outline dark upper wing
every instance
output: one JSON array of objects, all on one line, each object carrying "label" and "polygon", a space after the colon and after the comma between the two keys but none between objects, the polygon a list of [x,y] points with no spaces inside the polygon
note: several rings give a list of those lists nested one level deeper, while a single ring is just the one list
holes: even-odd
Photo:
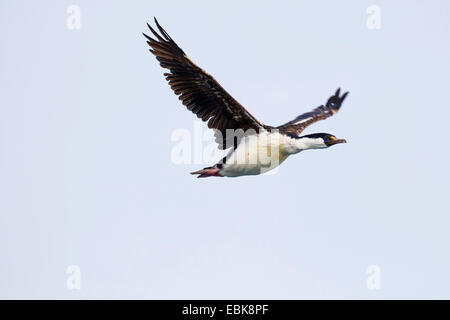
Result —
[{"label": "dark upper wing", "polygon": [[241,129],[245,130],[252,129],[258,130],[265,127],[257,120],[240,104],[229,94],[221,86],[215,79],[192,62],[183,51],[171,38],[167,33],[159,24],[155,17],[155,22],[159,30],[160,34],[155,31],[149,24],[148,26],[156,40],[144,34],[151,49],[150,50],[156,57],[162,67],[169,69],[170,72],[164,74],[172,89],[186,107],[204,121],[208,123],[208,127],[218,130],[224,136],[222,143],[219,147],[226,148],[231,146],[230,142],[226,142],[226,129]]},{"label": "dark upper wing", "polygon": [[346,91],[341,97],[340,94],[340,88],[338,88],[335,94],[328,99],[326,105],[322,105],[314,109],[313,111],[305,113],[299,116],[293,120],[285,124],[278,127],[277,128],[281,131],[294,134],[298,136],[305,128],[312,124],[316,122],[327,118],[338,112],[344,100],[348,94]]}]

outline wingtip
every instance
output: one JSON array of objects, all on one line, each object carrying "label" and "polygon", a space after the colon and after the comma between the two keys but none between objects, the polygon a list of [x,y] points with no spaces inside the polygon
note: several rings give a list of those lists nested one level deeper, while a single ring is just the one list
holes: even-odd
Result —
[{"label": "wingtip", "polygon": [[162,28],[161,27],[157,19],[155,18],[157,17],[154,17],[154,21],[158,28]]},{"label": "wingtip", "polygon": [[154,30],[151,25],[147,22],[147,26],[152,33],[154,34]]},{"label": "wingtip", "polygon": [[346,92],[342,95],[341,100],[343,101],[349,93],[349,91]]},{"label": "wingtip", "polygon": [[341,100],[342,101],[344,100],[349,93],[349,91],[346,92],[342,94],[342,97],[340,94],[341,90],[341,86],[340,88],[339,86],[335,93],[335,96]]},{"label": "wingtip", "polygon": [[154,42],[154,39],[153,39],[149,36],[143,32],[142,34],[147,40],[147,42],[150,46],[152,39]]}]

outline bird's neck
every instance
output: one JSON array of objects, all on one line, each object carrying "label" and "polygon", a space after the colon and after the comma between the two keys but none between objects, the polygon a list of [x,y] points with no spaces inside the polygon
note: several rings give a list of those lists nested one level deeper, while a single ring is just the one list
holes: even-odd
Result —
[{"label": "bird's neck", "polygon": [[295,138],[291,139],[293,140],[291,144],[292,146],[292,153],[297,153],[304,150],[313,149],[318,149],[323,148],[323,146],[321,142],[316,139],[306,138]]}]

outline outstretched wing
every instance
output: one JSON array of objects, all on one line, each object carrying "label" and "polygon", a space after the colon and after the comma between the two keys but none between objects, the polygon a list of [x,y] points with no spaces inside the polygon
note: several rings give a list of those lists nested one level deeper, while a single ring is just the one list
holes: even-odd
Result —
[{"label": "outstretched wing", "polygon": [[161,33],[157,33],[149,24],[148,27],[156,39],[144,34],[151,49],[150,50],[156,57],[162,67],[167,69],[171,72],[164,74],[172,89],[186,107],[208,124],[209,128],[216,129],[216,142],[220,132],[223,138],[218,148],[227,148],[233,145],[233,141],[226,141],[226,129],[240,129],[244,130],[253,129],[257,132],[265,126],[257,120],[239,103],[210,75],[193,63],[183,51],[171,38],[167,33],[159,24],[155,17],[155,23]]},{"label": "outstretched wing", "polygon": [[349,92],[345,92],[341,97],[340,94],[340,88],[338,88],[335,94],[328,99],[327,103],[316,108],[313,111],[305,113],[299,116],[293,120],[287,123],[277,127],[280,131],[292,134],[299,136],[302,131],[307,127],[312,124],[316,122],[327,118],[338,112],[344,100]]}]

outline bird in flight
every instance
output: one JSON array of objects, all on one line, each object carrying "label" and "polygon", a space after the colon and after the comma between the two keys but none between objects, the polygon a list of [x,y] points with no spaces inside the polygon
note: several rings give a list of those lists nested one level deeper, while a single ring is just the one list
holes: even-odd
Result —
[{"label": "bird in flight", "polygon": [[215,140],[218,144],[219,149],[230,149],[227,155],[215,165],[190,173],[195,174],[200,178],[215,176],[220,177],[234,177],[261,174],[273,169],[282,163],[289,156],[308,149],[320,149],[347,142],[345,139],[337,139],[334,135],[326,133],[320,133],[301,135],[302,131],[311,124],[329,117],[338,112],[348,92],[340,94],[340,88],[322,105],[309,112],[300,115],[293,120],[276,127],[262,124],[254,117],[221,86],[214,78],[195,64],[191,60],[154,18],[159,33],[147,24],[154,38],[144,34],[152,54],[154,54],[162,67],[169,70],[164,76],[174,92],[188,109],[215,131]]}]

